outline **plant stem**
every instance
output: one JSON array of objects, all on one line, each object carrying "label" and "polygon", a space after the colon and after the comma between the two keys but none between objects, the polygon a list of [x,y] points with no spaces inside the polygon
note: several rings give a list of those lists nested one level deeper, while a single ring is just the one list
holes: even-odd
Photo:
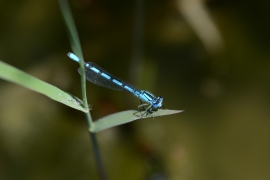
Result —
[{"label": "plant stem", "polygon": [[[99,150],[97,140],[95,134],[90,131],[89,132],[94,151],[94,155],[98,170],[99,174],[101,180],[107,180],[105,170],[102,162],[101,159],[100,151]],[[81,83],[83,102],[84,108],[86,108],[88,110],[86,114],[86,118],[88,123],[88,127],[89,131],[93,126],[94,128],[94,122],[93,124],[92,118],[90,113],[90,109],[87,101],[86,88],[86,80],[85,73],[81,73]],[[81,72],[85,72],[84,61],[84,59],[81,54],[80,60],[80,64]]]},{"label": "plant stem", "polygon": [[[95,126],[94,125],[90,112],[90,109],[87,101],[86,88],[86,82],[85,73],[81,73],[81,80],[82,92],[84,107],[88,110],[86,114],[86,120],[87,118],[89,132],[94,151],[94,155],[98,170],[99,174],[101,180],[107,180],[105,170],[101,160],[101,157],[100,152],[98,146],[97,140],[95,134],[90,131],[91,127]],[[82,59],[80,62],[81,72],[85,72],[84,69],[84,62]]]},{"label": "plant stem", "polygon": [[[67,0],[58,0],[59,5],[66,23],[67,28],[69,35],[69,39],[71,43],[71,47],[73,51],[80,59],[79,63],[80,65],[81,72],[85,72],[84,61],[84,60],[78,34],[76,28],[71,12],[69,5]],[[89,130],[94,128],[94,124],[90,113],[90,109],[87,101],[86,88],[86,80],[85,73],[81,73],[81,83],[83,102],[83,107],[87,110],[86,117],[88,123],[88,127],[94,150],[94,154],[100,177],[102,180],[106,180],[107,179],[105,173],[104,167],[103,167],[99,150],[95,134]]]},{"label": "plant stem", "polygon": [[[100,152],[98,146],[97,140],[95,134],[90,131],[89,132],[94,151],[94,155],[98,170],[99,174],[101,180],[107,180],[106,175],[104,167],[102,163],[101,158]],[[94,125],[90,112],[90,109],[87,101],[86,88],[86,80],[85,73],[81,73],[81,86],[82,90],[83,102],[84,108],[86,108],[88,110],[86,114],[86,118],[88,123],[88,129],[90,130]],[[84,69],[84,62],[83,57],[81,57],[80,64],[81,72],[85,72]]]},{"label": "plant stem", "polygon": [[100,152],[98,147],[97,140],[95,135],[96,134],[89,131],[89,134],[92,141],[91,140],[94,149],[94,153],[95,159],[97,166],[99,175],[102,180],[107,180],[107,178],[103,164],[101,159]]}]

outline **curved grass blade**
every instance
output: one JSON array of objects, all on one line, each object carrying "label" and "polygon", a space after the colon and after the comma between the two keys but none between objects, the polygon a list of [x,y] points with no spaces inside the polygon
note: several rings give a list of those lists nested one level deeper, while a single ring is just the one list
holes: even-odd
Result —
[{"label": "curved grass blade", "polygon": [[78,98],[66,92],[65,92],[58,88],[54,86],[36,78],[16,68],[1,61],[0,62],[0,78],[17,84],[37,92],[43,94],[52,99],[68,106],[81,111],[86,112],[88,111],[84,109],[82,105],[82,101]]},{"label": "curved grass blade", "polygon": [[[159,109],[159,110],[150,115],[145,116],[141,117],[141,113],[135,110],[130,110],[124,111],[109,115],[98,120],[94,122],[94,126],[90,129],[88,129],[92,132],[96,132],[95,133],[109,128],[117,126],[123,124],[131,122],[139,119],[146,118],[153,118],[161,116],[174,114],[183,112],[185,110],[171,110],[165,109],[167,110]],[[143,111],[142,114],[144,113]]]},{"label": "curved grass blade", "polygon": [[78,34],[77,33],[77,32],[74,20],[73,19],[69,5],[67,1],[68,0],[58,0],[59,5],[62,12],[63,17],[68,31],[68,34],[71,45],[72,51],[82,60],[83,58],[82,51]]}]

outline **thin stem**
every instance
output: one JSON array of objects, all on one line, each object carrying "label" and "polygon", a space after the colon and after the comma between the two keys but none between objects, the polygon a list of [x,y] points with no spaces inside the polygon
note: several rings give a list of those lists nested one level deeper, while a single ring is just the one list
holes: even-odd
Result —
[{"label": "thin stem", "polygon": [[[64,19],[66,23],[67,29],[69,34],[69,38],[73,52],[79,56],[80,61],[79,61],[81,72],[85,72],[84,61],[80,44],[79,38],[73,18],[71,12],[69,5],[67,1],[68,0],[58,0]],[[104,167],[103,167],[99,150],[95,134],[94,134],[89,130],[94,128],[94,124],[90,113],[90,109],[87,101],[86,88],[86,80],[85,73],[81,73],[81,85],[82,91],[83,105],[86,110],[87,110],[86,117],[88,123],[88,127],[92,144],[94,149],[94,155],[98,169],[100,177],[102,180],[106,180],[107,179],[105,173]]]},{"label": "thin stem", "polygon": [[95,135],[96,134],[89,131],[90,138],[93,140],[91,141],[92,143],[93,144],[95,157],[98,169],[98,171],[99,175],[102,180],[107,180],[107,178],[104,168],[103,164],[101,160],[101,157],[97,142],[97,140]]},{"label": "thin stem", "polygon": [[[90,109],[87,101],[86,88],[86,80],[85,73],[81,73],[81,87],[82,91],[83,103],[84,108],[88,109],[87,110],[86,116],[87,118],[88,125],[88,129],[90,129],[94,126],[90,112]],[[81,72],[85,72],[84,62],[83,58],[80,60],[80,64]]]}]

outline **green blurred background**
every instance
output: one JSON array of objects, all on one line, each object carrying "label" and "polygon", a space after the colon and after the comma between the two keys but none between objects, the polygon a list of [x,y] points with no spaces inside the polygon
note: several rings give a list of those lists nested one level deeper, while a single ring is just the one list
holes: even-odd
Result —
[{"label": "green blurred background", "polygon": [[[120,78],[139,87],[150,91],[156,95],[161,95],[165,98],[164,103],[165,107],[171,109],[182,109],[186,111],[179,114],[137,121],[98,133],[97,136],[107,175],[112,180],[126,179],[133,180],[141,179],[158,180],[166,179],[179,180],[270,180],[270,24],[270,0],[252,1],[237,0],[233,1],[217,0],[208,1],[188,0],[175,1],[155,0],[144,2],[143,35],[143,46],[134,47],[134,31],[135,1],[81,0],[70,1],[82,46],[85,60],[95,62]],[[84,114],[54,101],[44,96],[14,84],[0,80],[0,178],[9,180],[18,179],[22,180],[39,179],[99,179],[97,172]],[[0,60],[8,63],[59,88],[81,98],[80,77],[77,72],[78,64],[68,59],[66,55],[71,49],[64,23],[57,1],[16,0],[18,1],[0,1]],[[93,107],[92,114],[94,119],[119,111],[136,108],[139,104],[139,100],[127,93],[114,91],[87,83],[88,101]],[[141,56],[134,59],[134,48],[140,49]]]}]

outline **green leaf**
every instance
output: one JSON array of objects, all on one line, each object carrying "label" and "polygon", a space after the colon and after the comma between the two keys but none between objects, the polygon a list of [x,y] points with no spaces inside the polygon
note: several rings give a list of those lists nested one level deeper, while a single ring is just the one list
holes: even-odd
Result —
[{"label": "green leaf", "polygon": [[64,104],[75,109],[85,112],[87,112],[87,110],[83,108],[82,103],[82,101],[78,98],[68,93],[63,91],[58,88],[38,79],[16,68],[1,61],[0,62],[0,78],[4,79],[11,82],[18,84],[32,90],[45,95],[54,100]]},{"label": "green leaf", "polygon": [[146,118],[158,118],[156,117],[167,115],[179,113],[183,112],[185,110],[172,110],[164,109],[166,110],[160,109],[159,110],[155,112],[152,114],[146,116],[144,115],[142,116],[140,115],[146,112],[141,112],[134,110],[129,110],[116,113],[109,115],[98,120],[94,122],[94,126],[90,129],[88,129],[92,132],[97,132],[113,127],[123,124],[131,122],[139,119]]}]

